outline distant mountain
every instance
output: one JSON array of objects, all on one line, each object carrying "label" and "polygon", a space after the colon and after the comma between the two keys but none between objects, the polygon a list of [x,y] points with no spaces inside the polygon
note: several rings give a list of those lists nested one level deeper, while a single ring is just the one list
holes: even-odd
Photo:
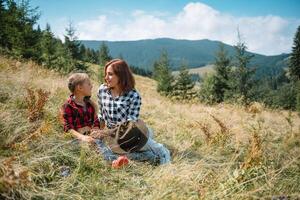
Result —
[{"label": "distant mountain", "polygon": [[[114,57],[118,57],[122,56],[129,64],[145,69],[152,70],[154,61],[158,59],[162,50],[166,50],[169,56],[172,68],[175,70],[179,68],[183,60],[188,64],[189,68],[194,68],[204,66],[214,62],[216,52],[218,51],[221,42],[208,40],[180,40],[165,38],[158,39],[151,39],[132,41],[104,41],[110,49],[110,54]],[[273,73],[285,67],[286,63],[285,61],[289,55],[288,54],[284,54],[272,56],[267,56],[259,54],[248,52],[249,54],[254,55],[251,62],[251,66],[258,68],[258,74]],[[102,42],[102,41],[83,40],[80,42],[86,46],[86,47],[98,50]],[[230,56],[234,56],[235,50],[233,46],[224,44],[224,46]]]}]

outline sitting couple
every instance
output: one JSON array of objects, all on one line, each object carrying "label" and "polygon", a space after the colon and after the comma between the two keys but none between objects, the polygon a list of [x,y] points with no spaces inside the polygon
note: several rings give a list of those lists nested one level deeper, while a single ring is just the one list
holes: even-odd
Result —
[{"label": "sitting couple", "polygon": [[112,168],[118,168],[122,166],[128,164],[129,160],[146,161],[152,164],[165,164],[170,162],[170,151],[163,145],[154,141],[152,129],[146,126],[143,121],[139,119],[139,115],[141,104],[141,98],[138,92],[135,88],[135,81],[133,75],[126,62],[120,59],[113,59],[105,65],[104,71],[105,73],[105,84],[100,85],[98,92],[98,100],[99,110],[98,117],[96,113],[97,105],[89,99],[92,89],[92,84],[87,74],[83,73],[75,73],[70,76],[68,81],[68,85],[71,95],[65,103],[62,108],[64,131],[70,133],[78,140],[91,143],[95,143],[99,151],[103,156],[105,160],[112,162]]}]

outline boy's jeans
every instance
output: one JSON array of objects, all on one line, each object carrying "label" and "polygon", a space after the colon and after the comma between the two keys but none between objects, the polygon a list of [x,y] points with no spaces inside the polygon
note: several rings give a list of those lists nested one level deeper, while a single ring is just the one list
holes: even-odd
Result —
[{"label": "boy's jeans", "polygon": [[[151,163],[152,164],[163,164],[170,163],[170,153],[168,149],[166,147],[159,143],[153,140],[153,133],[152,129],[148,127],[149,133],[149,138],[146,144],[140,151],[126,154],[127,157],[132,160],[143,161],[147,161]],[[112,151],[102,140],[97,139],[96,142],[98,148],[100,152],[103,156],[105,160],[111,161],[115,160],[120,156]]]}]

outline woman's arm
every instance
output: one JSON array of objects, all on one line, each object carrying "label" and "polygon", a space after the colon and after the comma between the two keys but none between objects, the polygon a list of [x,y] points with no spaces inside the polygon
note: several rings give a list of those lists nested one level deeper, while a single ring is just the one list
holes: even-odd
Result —
[{"label": "woman's arm", "polygon": [[134,92],[133,97],[132,97],[129,105],[129,109],[127,117],[128,122],[129,121],[131,120],[136,121],[139,117],[140,108],[142,103],[141,100],[141,98],[138,92]]}]

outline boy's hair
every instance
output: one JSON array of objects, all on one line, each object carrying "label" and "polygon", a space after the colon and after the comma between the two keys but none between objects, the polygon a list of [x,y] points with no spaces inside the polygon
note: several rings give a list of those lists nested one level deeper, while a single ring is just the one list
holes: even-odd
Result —
[{"label": "boy's hair", "polygon": [[73,73],[68,79],[68,87],[71,93],[74,93],[75,89],[77,85],[80,85],[84,83],[84,81],[89,80],[89,76],[85,73]]}]

